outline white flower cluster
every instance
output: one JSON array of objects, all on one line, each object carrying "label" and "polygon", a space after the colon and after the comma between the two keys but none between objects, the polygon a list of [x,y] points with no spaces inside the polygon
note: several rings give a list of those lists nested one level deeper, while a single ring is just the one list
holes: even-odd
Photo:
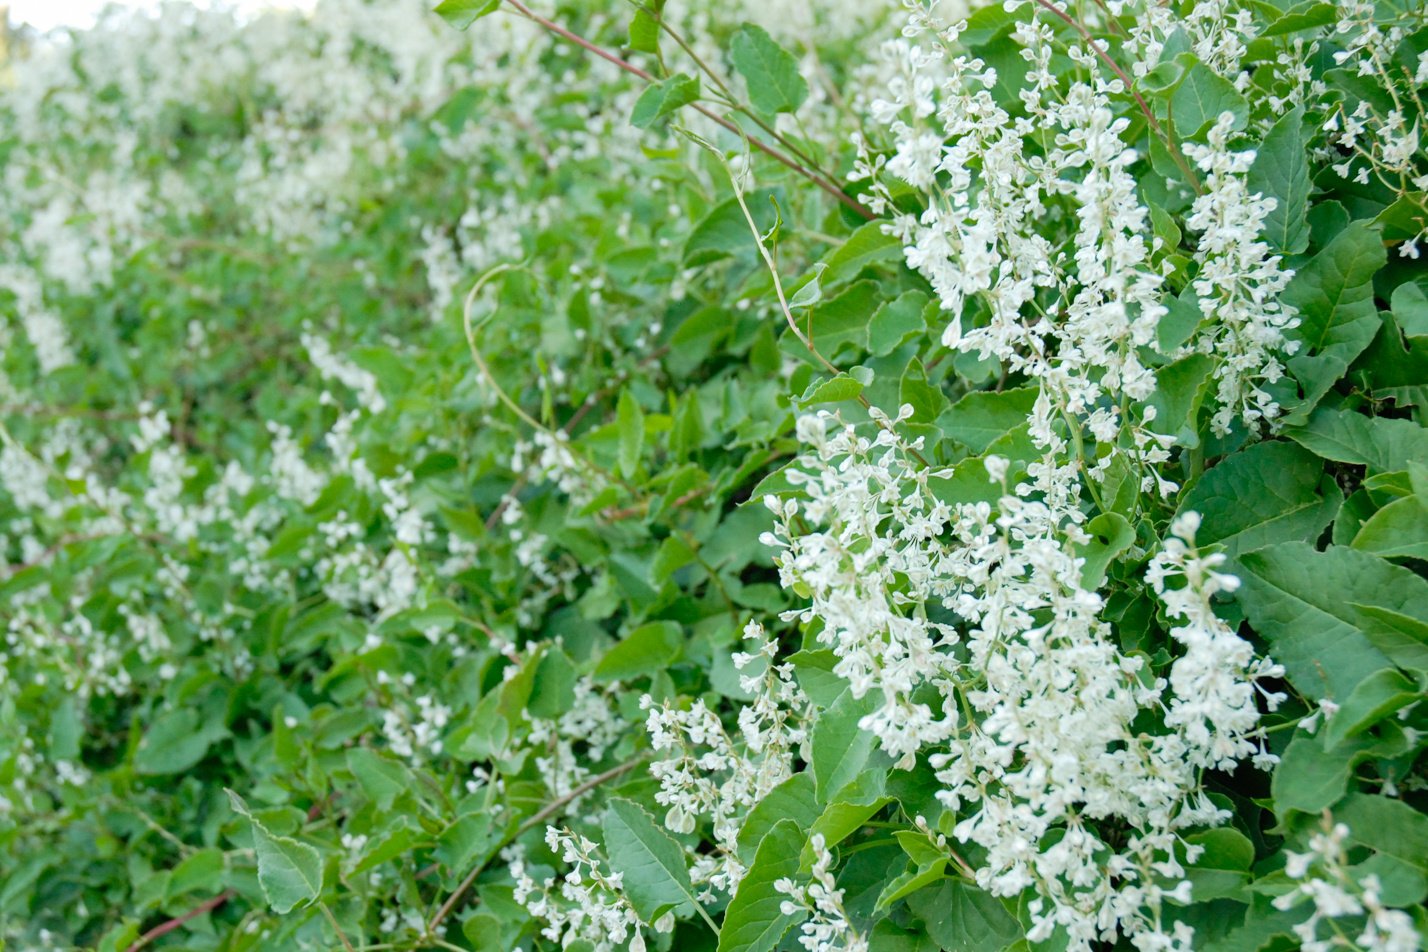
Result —
[{"label": "white flower cluster", "polygon": [[[1156,383],[1141,354],[1163,350],[1156,331],[1171,308],[1165,280],[1175,269],[1172,252],[1153,231],[1151,209],[1141,197],[1131,166],[1142,158],[1125,138],[1131,124],[1112,103],[1126,92],[1120,77],[1103,78],[1097,53],[1076,43],[1063,50],[1042,8],[1024,6],[1011,35],[1029,69],[1019,97],[1025,114],[1013,115],[995,98],[999,72],[974,56],[952,53],[966,23],[943,23],[923,3],[907,0],[910,15],[904,38],[885,44],[885,85],[864,104],[871,120],[891,133],[884,151],[862,141],[852,179],[869,183],[863,202],[893,218],[885,230],[902,242],[907,263],[930,281],[946,314],[945,346],[1001,360],[1006,369],[1034,377],[1062,412],[1084,418],[1109,447],[1118,431],[1151,422],[1144,410],[1118,405],[1117,400],[1144,401]],[[1251,425],[1274,418],[1279,409],[1255,384],[1281,376],[1277,355],[1294,317],[1275,300],[1290,276],[1259,238],[1263,220],[1274,202],[1248,193],[1244,176],[1254,153],[1229,150],[1230,128],[1222,117],[1207,146],[1185,150],[1209,176],[1192,212],[1191,227],[1200,232],[1195,290],[1208,321],[1164,356],[1198,351],[1216,355],[1220,403],[1214,426],[1222,432],[1236,416]],[[1185,21],[1202,44],[1228,63],[1236,60],[1236,26],[1214,31],[1207,24],[1229,22],[1208,0]],[[920,213],[902,212],[893,200],[894,178],[914,187],[922,201]],[[1144,56],[1160,48],[1153,29],[1128,45]],[[1173,17],[1170,8],[1149,5],[1149,24]],[[1064,52],[1078,69],[1053,73],[1052,62]]]},{"label": "white flower cluster", "polygon": [[[1171,667],[1169,683],[1150,676],[1140,658],[1122,653],[1102,615],[1103,597],[1083,584],[1081,546],[1087,544],[1074,472],[1049,458],[1032,467],[1030,479],[996,502],[948,504],[936,498],[937,483],[962,473],[919,469],[911,446],[882,427],[871,440],[824,414],[800,419],[798,432],[811,445],[792,481],[807,498],[770,501],[778,519],[772,538],[784,586],[807,594],[810,607],[789,616],[822,623],[817,636],[839,658],[835,668],[856,694],[879,693],[883,704],[860,723],[905,767],[926,751],[943,787],[938,799],[962,816],[952,833],[985,849],[976,880],[995,895],[1015,896],[1032,889],[1033,940],[1062,926],[1078,950],[1121,932],[1141,949],[1188,948],[1187,928],[1162,923],[1163,902],[1187,898],[1189,885],[1177,856],[1183,831],[1224,819],[1199,786],[1202,767],[1229,768],[1252,751],[1263,766],[1273,762],[1258,745],[1255,680],[1279,674],[1212,613],[1210,597],[1234,584],[1193,548],[1194,517],[1181,518],[1169,545],[1152,563],[1151,580],[1180,624],[1173,636],[1188,649]],[[1131,830],[1123,845],[1115,846],[1096,831],[1102,820]],[[1003,479],[1005,460],[968,461]],[[1163,727],[1147,734],[1144,717],[1158,712]],[[1185,587],[1171,590],[1165,581],[1183,575]]]},{"label": "white flower cluster", "polygon": [[1350,831],[1346,825],[1334,822],[1326,811],[1322,830],[1310,836],[1308,853],[1288,853],[1285,873],[1298,883],[1292,890],[1276,898],[1273,905],[1282,910],[1294,909],[1307,900],[1311,905],[1310,917],[1293,928],[1304,952],[1329,952],[1336,949],[1355,949],[1364,952],[1417,952],[1424,940],[1409,913],[1386,906],[1383,901],[1383,885],[1376,874],[1356,878],[1349,865],[1346,846]]},{"label": "white flower cluster", "polygon": [[337,381],[356,393],[362,408],[373,414],[381,413],[387,406],[382,396],[375,376],[334,352],[328,339],[306,331],[301,338],[312,362],[323,378]]},{"label": "white flower cluster", "polygon": [[794,759],[805,739],[809,702],[795,681],[791,666],[776,663],[777,646],[757,623],[750,622],[744,632],[754,651],[736,654],[734,661],[742,673],[740,687],[754,697],[739,710],[737,738],[731,735],[718,715],[698,698],[685,710],[667,701],[657,706],[647,694],[641,701],[652,748],[666,756],[650,764],[650,774],[661,783],[655,800],[668,808],[664,823],[678,833],[692,833],[701,819],[710,823],[717,852],[699,855],[690,874],[696,883],[706,886],[705,898],[712,898],[715,890],[732,894],[746,871],[736,856],[738,834],[750,809],[793,773]]},{"label": "white flower cluster", "polygon": [[553,720],[532,717],[526,744],[535,754],[534,763],[552,797],[561,797],[570,793],[591,775],[587,764],[599,763],[607,753],[628,731],[630,724],[619,712],[617,706],[618,683],[599,687],[588,675],[577,680],[574,687],[574,698],[569,710]]},{"label": "white flower cluster", "polygon": [[779,879],[775,884],[776,891],[790,898],[781,901],[780,910],[786,917],[805,913],[809,917],[801,924],[799,942],[807,952],[869,952],[869,941],[851,925],[844,904],[844,891],[838,887],[831,872],[833,857],[822,834],[813,834],[809,844],[815,859],[810,878],[806,883],[790,878]]},{"label": "white flower cluster", "polygon": [[[1188,759],[1199,768],[1232,769],[1236,762],[1253,755],[1256,765],[1268,770],[1276,761],[1256,739],[1259,716],[1256,693],[1261,690],[1266,708],[1273,712],[1286,696],[1277,692],[1262,692],[1257,681],[1283,677],[1284,667],[1254,656],[1253,648],[1214,613],[1211,601],[1216,594],[1234,592],[1239,586],[1239,578],[1215,570],[1227,560],[1223,553],[1200,555],[1194,544],[1200,520],[1198,514],[1189,511],[1172,522],[1171,535],[1147,568],[1147,580],[1164,604],[1168,617],[1181,621],[1169,633],[1186,651],[1172,663],[1168,679],[1172,697],[1165,715],[1165,724],[1184,734]],[[1170,589],[1165,582],[1177,576],[1184,579],[1183,587]]]},{"label": "white flower cluster", "polygon": [[1227,434],[1236,416],[1251,424],[1275,419],[1281,409],[1256,382],[1274,383],[1283,375],[1279,354],[1292,355],[1299,343],[1286,341],[1283,332],[1299,324],[1295,315],[1278,299],[1293,273],[1280,269],[1280,257],[1272,255],[1261,237],[1265,216],[1274,208],[1274,200],[1250,193],[1245,180],[1255,153],[1229,149],[1235,117],[1227,112],[1220,115],[1208,133],[1208,144],[1185,143],[1184,152],[1205,174],[1205,193],[1196,198],[1186,223],[1199,234],[1195,257],[1197,272],[1193,284],[1205,322],[1188,348],[1220,357],[1215,370],[1218,405],[1211,422],[1216,433]]},{"label": "white flower cluster", "polygon": [[[595,853],[598,844],[567,829],[549,827],[546,834],[546,843],[570,869],[562,875],[539,885],[526,870],[524,859],[518,856],[512,858],[509,868],[516,881],[514,897],[532,916],[545,922],[541,935],[565,948],[578,944],[595,952],[644,952],[646,945],[640,918],[622,892],[623,876],[618,873],[606,873]],[[669,932],[673,929],[674,915],[667,914],[651,926],[658,932]]]},{"label": "white flower cluster", "polygon": [[[952,596],[956,589],[947,568],[953,553],[940,541],[954,519],[953,509],[935,497],[930,480],[940,475],[915,465],[891,429],[881,429],[870,442],[845,425],[829,428],[829,416],[802,416],[797,423],[798,435],[814,454],[805,458],[806,468],[789,470],[789,479],[807,498],[763,497],[777,518],[774,532],[764,534],[763,543],[781,550],[777,558],[782,583],[788,590],[800,586],[810,592],[810,607],[794,615],[806,624],[816,618],[823,623],[818,637],[836,652],[835,674],[847,681],[856,699],[877,691],[883,703],[861,723],[904,768],[911,766],[920,748],[945,741],[956,727],[955,711],[943,717],[912,694],[946,663],[946,649],[957,641],[955,628],[929,619],[925,606]],[[801,521],[828,528],[822,532],[801,532],[794,527]]]}]

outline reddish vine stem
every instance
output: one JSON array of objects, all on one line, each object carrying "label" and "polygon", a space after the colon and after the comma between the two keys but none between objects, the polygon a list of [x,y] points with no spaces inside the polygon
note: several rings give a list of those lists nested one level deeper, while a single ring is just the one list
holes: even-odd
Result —
[{"label": "reddish vine stem", "polygon": [[[864,219],[873,220],[878,216],[847,194],[833,182],[823,177],[777,149],[757,138],[749,136],[733,122],[697,102],[691,104],[693,108],[725,129],[747,139],[750,145],[810,181]],[[520,0],[506,0],[518,13],[547,30],[649,83],[658,82],[655,76],[554,22],[533,12]]]},{"label": "reddish vine stem", "polygon": [[[609,521],[618,521],[641,515],[647,512],[652,502],[648,497],[638,505],[617,509],[606,510],[603,514]],[[712,487],[702,487],[686,493],[676,498],[670,505],[669,509],[678,509],[709,492]]]},{"label": "reddish vine stem", "polygon": [[1133,80],[1125,71],[1095,39],[1084,25],[1049,0],[1034,0],[1037,4],[1072,27],[1092,50],[1115,74],[1122,82],[1144,115],[1151,129],[1164,140],[1172,157],[1197,194],[1203,194],[1203,187],[1171,136],[1158,122],[1148,104],[1135,87]]},{"label": "reddish vine stem", "polygon": [[237,895],[235,890],[229,889],[206,901],[183,915],[173,918],[147,931],[128,947],[126,952],[136,952],[159,938],[181,927],[189,921],[201,915],[216,909]]}]

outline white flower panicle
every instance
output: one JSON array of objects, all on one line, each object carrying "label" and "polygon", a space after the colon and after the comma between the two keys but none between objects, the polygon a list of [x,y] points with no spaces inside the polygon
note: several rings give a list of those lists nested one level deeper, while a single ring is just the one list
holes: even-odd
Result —
[{"label": "white flower panicle", "polygon": [[1293,273],[1280,268],[1280,257],[1271,254],[1261,235],[1265,218],[1274,207],[1274,200],[1250,193],[1245,180],[1255,153],[1230,151],[1229,144],[1235,120],[1230,112],[1221,113],[1208,133],[1208,145],[1186,142],[1184,152],[1205,174],[1205,192],[1195,200],[1186,224],[1199,235],[1195,258],[1198,268],[1193,284],[1205,320],[1188,348],[1219,357],[1216,367],[1218,407],[1211,420],[1214,431],[1224,436],[1236,417],[1250,424],[1277,418],[1281,409],[1258,383],[1274,383],[1284,374],[1279,355],[1293,355],[1298,343],[1286,340],[1283,332],[1299,325],[1293,311],[1279,299]]},{"label": "white flower panicle", "polygon": [[[1223,559],[1193,548],[1194,516],[1179,519],[1164,550],[1151,561],[1151,582],[1180,626],[1171,634],[1186,650],[1171,666],[1168,683],[1150,675],[1141,658],[1123,653],[1103,615],[1103,597],[1084,582],[1082,548],[1087,542],[1074,468],[1057,464],[1054,452],[994,503],[948,503],[937,498],[937,488],[960,472],[920,468],[911,445],[882,427],[869,439],[825,412],[799,420],[798,432],[810,446],[789,478],[805,498],[771,499],[777,525],[770,537],[784,586],[807,595],[809,607],[789,617],[821,624],[817,636],[838,658],[835,669],[857,696],[874,695],[881,705],[859,724],[905,767],[926,753],[942,786],[937,798],[961,816],[952,833],[986,851],[975,877],[981,886],[1002,897],[1032,891],[1033,938],[1044,938],[1060,925],[1079,950],[1122,933],[1140,948],[1188,948],[1188,931],[1162,918],[1163,903],[1189,894],[1181,862],[1184,831],[1224,819],[1200,787],[1201,768],[1229,769],[1250,754],[1264,767],[1273,761],[1260,746],[1258,698],[1271,708],[1281,697],[1256,691],[1255,681],[1281,674],[1215,616],[1209,599],[1233,588],[1234,578],[1214,571]],[[1000,483],[1008,476],[1005,459],[967,460]],[[1123,845],[1114,846],[1096,831],[1103,820],[1131,830]],[[1162,727],[1149,734],[1139,724],[1157,713]]]},{"label": "white flower panicle", "polygon": [[[829,417],[822,414],[799,419],[798,435],[812,449],[805,468],[788,470],[790,482],[802,490],[805,500],[766,495],[765,502],[776,515],[775,529],[762,540],[780,551],[776,559],[784,588],[805,587],[811,594],[810,608],[785,616],[807,622],[816,617],[824,624],[818,638],[838,655],[834,672],[848,682],[855,698],[876,692],[882,703],[861,725],[879,736],[884,748],[907,768],[920,748],[947,739],[956,720],[912,695],[946,661],[944,650],[958,640],[954,628],[928,619],[927,604],[954,591],[943,565],[949,556],[939,541],[955,514],[935,496],[930,481],[936,474],[919,469],[887,428],[868,441],[848,426],[829,426]],[[825,532],[800,532],[793,527],[800,520],[829,527]]]},{"label": "white flower panicle", "polygon": [[739,710],[737,734],[728,731],[720,717],[698,698],[686,710],[668,702],[657,705],[647,694],[641,701],[653,750],[665,756],[650,765],[650,774],[661,783],[655,801],[668,808],[664,820],[667,828],[679,833],[692,833],[701,821],[709,823],[717,852],[697,856],[691,875],[696,883],[704,886],[708,899],[717,891],[732,894],[746,870],[737,858],[738,835],[749,810],[793,773],[795,758],[806,738],[809,702],[794,680],[790,665],[776,663],[777,645],[768,639],[761,625],[751,622],[743,631],[752,651],[736,653],[734,660],[741,673],[741,687],[754,698]]},{"label": "white flower panicle", "polygon": [[[1171,693],[1165,723],[1181,733],[1186,744],[1186,754],[1195,766],[1216,769],[1232,769],[1235,763],[1253,754],[1256,764],[1267,770],[1278,760],[1266,752],[1258,725],[1260,714],[1256,694],[1262,694],[1263,705],[1272,712],[1286,698],[1283,693],[1262,691],[1255,682],[1284,676],[1284,667],[1256,657],[1252,646],[1237,635],[1212,609],[1213,596],[1238,589],[1239,578],[1215,570],[1227,560],[1223,553],[1201,555],[1195,547],[1195,536],[1200,520],[1198,514],[1188,511],[1170,524],[1171,535],[1147,568],[1147,580],[1165,605],[1167,616],[1180,622],[1169,633],[1186,650],[1171,666],[1168,680]],[[1171,588],[1165,583],[1176,576],[1184,579],[1183,587]]]},{"label": "white flower panicle", "polygon": [[1388,907],[1383,900],[1384,886],[1377,875],[1357,876],[1349,863],[1346,845],[1351,832],[1345,824],[1335,822],[1326,810],[1321,830],[1311,835],[1306,853],[1288,853],[1285,872],[1297,885],[1273,901],[1276,908],[1287,911],[1306,903],[1311,907],[1309,917],[1293,927],[1304,952],[1326,952],[1346,948],[1372,952],[1416,952],[1424,942],[1409,912]]},{"label": "white flower panicle", "polygon": [[[1145,158],[1126,138],[1132,125],[1112,101],[1125,93],[1122,79],[1107,72],[1092,48],[1058,42],[1047,11],[1020,2],[1012,37],[1029,67],[1015,116],[997,100],[998,71],[956,46],[966,23],[942,21],[935,5],[906,0],[911,14],[903,38],[886,44],[883,88],[866,95],[865,111],[891,138],[883,152],[861,139],[853,179],[868,183],[863,202],[892,216],[884,231],[902,241],[907,264],[928,278],[946,315],[945,346],[999,360],[1006,370],[1036,378],[1059,412],[1081,417],[1111,451],[1099,464],[1106,468],[1123,451],[1114,437],[1121,431],[1135,434],[1139,450],[1155,437],[1147,431],[1154,412],[1141,404],[1155,389],[1154,363],[1142,360],[1146,352],[1171,358],[1195,352],[1213,355],[1219,384],[1213,426],[1223,434],[1235,419],[1251,427],[1273,420],[1281,410],[1260,385],[1278,380],[1294,313],[1277,301],[1291,274],[1261,239],[1264,221],[1275,202],[1249,192],[1244,178],[1254,153],[1232,151],[1230,114],[1217,120],[1206,147],[1186,142],[1184,152],[1207,175],[1188,222],[1198,236],[1193,287],[1205,319],[1181,341],[1162,342],[1159,330],[1175,302],[1165,279],[1175,270],[1174,252],[1152,228],[1152,212],[1137,186],[1134,166]],[[1237,74],[1249,14],[1227,15],[1223,2],[1204,0],[1184,19],[1150,3],[1126,48],[1142,56],[1158,56],[1164,36],[1183,26],[1214,68]],[[910,185],[921,200],[921,212],[904,212],[893,201],[893,179]],[[1051,63],[1063,52],[1077,68],[1069,73],[1053,73]],[[1134,60],[1138,73],[1154,62]]]},{"label": "white flower panicle", "polygon": [[[546,834],[546,844],[568,868],[567,872],[538,884],[527,871],[524,858],[513,856],[509,867],[516,882],[514,897],[532,916],[545,922],[540,934],[564,948],[583,942],[595,952],[644,952],[646,945],[640,918],[622,891],[623,878],[620,873],[606,872],[595,852],[598,848],[596,843],[568,829],[549,827]],[[667,916],[653,926],[657,931],[668,932],[673,926],[673,916]]]},{"label": "white flower panicle", "polygon": [[790,878],[779,879],[775,884],[777,892],[790,898],[781,901],[780,910],[785,916],[807,915],[807,920],[800,925],[799,944],[808,952],[869,952],[869,941],[851,925],[844,904],[844,891],[838,887],[831,871],[834,860],[822,834],[815,833],[808,842],[814,854],[814,862],[809,881],[805,882]]}]

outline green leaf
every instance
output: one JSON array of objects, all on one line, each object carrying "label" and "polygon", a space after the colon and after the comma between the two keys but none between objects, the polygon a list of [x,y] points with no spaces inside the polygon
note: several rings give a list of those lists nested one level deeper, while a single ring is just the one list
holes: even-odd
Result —
[{"label": "green leaf", "polygon": [[1196,63],[1189,70],[1170,98],[1170,108],[1176,132],[1183,139],[1193,139],[1208,125],[1216,121],[1222,113],[1228,111],[1235,116],[1234,128],[1243,128],[1247,120],[1249,109],[1244,98],[1231,83],[1200,63]]},{"label": "green leaf", "polygon": [[644,437],[644,414],[629,390],[625,389],[621,393],[617,407],[617,426],[619,437],[618,459],[621,473],[627,480],[634,477],[639,468]]},{"label": "green leaf", "polygon": [[799,867],[799,857],[806,838],[792,819],[783,819],[776,823],[760,840],[754,857],[725,913],[717,947],[720,952],[771,952],[790,928],[806,915],[801,911],[793,915],[783,915],[781,906],[786,897],[775,888],[778,880],[795,876]]},{"label": "green leaf", "polygon": [[346,761],[349,769],[357,780],[366,796],[381,810],[388,811],[398,797],[414,787],[415,780],[409,768],[399,762],[382,756],[369,748],[353,747],[346,752]]},{"label": "green leaf", "polygon": [[634,13],[628,31],[629,45],[631,49],[647,53],[658,54],[661,28],[657,19],[644,9],[637,9]]},{"label": "green leaf", "polygon": [[883,303],[870,319],[867,330],[867,348],[873,355],[886,356],[906,341],[926,334],[926,326],[923,320],[923,313],[928,303],[928,296],[919,290],[905,292],[892,301]]},{"label": "green leaf", "polygon": [[790,310],[809,307],[822,300],[822,292],[821,277],[828,267],[825,263],[819,262],[814,264],[812,274],[797,290],[789,299],[788,306]]},{"label": "green leaf", "polygon": [[751,103],[757,111],[767,114],[795,111],[809,96],[808,86],[800,74],[795,58],[775,42],[765,30],[752,24],[744,24],[732,37],[730,49],[730,58],[735,68],[746,80]]},{"label": "green leaf", "polygon": [[913,407],[912,420],[917,423],[932,424],[949,408],[949,401],[940,387],[929,382],[924,366],[919,358],[915,358],[908,363],[899,382],[899,402]]},{"label": "green leaf", "polygon": [[1425,870],[1386,853],[1376,852],[1363,862],[1350,867],[1349,874],[1354,882],[1362,882],[1370,875],[1376,876],[1380,881],[1382,887],[1380,895],[1384,905],[1401,907],[1419,904],[1428,896],[1428,875]]},{"label": "green leaf", "polygon": [[[731,198],[718,205],[702,218],[689,235],[683,251],[684,262],[688,265],[704,264],[723,257],[757,253],[754,237],[737,199]],[[751,192],[745,196],[750,213],[761,233],[772,227],[776,218],[773,201],[781,194],[776,190],[763,189]]]},{"label": "green leaf", "polygon": [[[845,344],[861,348],[867,340],[867,327],[870,317],[882,300],[881,290],[873,281],[859,281],[849,286],[835,297],[821,301],[812,307],[808,317],[801,321],[814,345],[824,357],[831,360]],[[784,336],[784,345],[793,355],[803,359],[811,359],[805,345],[790,332]]]},{"label": "green leaf", "polygon": [[1350,830],[1350,839],[1362,845],[1404,861],[1422,870],[1428,870],[1428,817],[1403,801],[1379,795],[1355,794],[1334,810],[1335,819],[1346,824]]},{"label": "green leaf", "polygon": [[1393,668],[1384,668],[1367,677],[1357,685],[1340,707],[1327,721],[1323,734],[1323,746],[1330,751],[1346,739],[1358,735],[1385,717],[1422,698],[1422,693],[1412,681]]},{"label": "green leaf", "polygon": [[1321,409],[1315,413],[1306,426],[1286,429],[1283,434],[1325,459],[1366,466],[1370,473],[1389,473],[1407,469],[1410,462],[1428,460],[1428,430],[1411,420],[1370,417],[1351,411],[1335,409]]},{"label": "green leaf", "polygon": [[655,621],[633,630],[603,655],[594,672],[594,678],[601,681],[627,680],[661,671],[681,656],[684,644],[683,631],[678,623],[667,621]]},{"label": "green leaf", "polygon": [[1201,545],[1220,544],[1232,560],[1244,553],[1274,543],[1294,541],[1313,542],[1334,517],[1342,503],[1342,494],[1333,480],[1324,478],[1322,464],[1313,454],[1296,444],[1280,441],[1260,442],[1230,456],[1211,469],[1185,493],[1177,512],[1196,511],[1203,518],[1195,540]]},{"label": "green leaf", "polygon": [[1088,591],[1097,591],[1104,581],[1107,569],[1117,556],[1131,547],[1135,540],[1135,531],[1126,518],[1118,513],[1103,513],[1089,521],[1085,527],[1092,539],[1084,546],[1078,547],[1078,553],[1084,560],[1082,571],[1082,583]]},{"label": "green leaf", "polygon": [[818,798],[824,802],[858,776],[865,766],[877,743],[873,734],[858,727],[858,722],[875,709],[875,698],[871,693],[860,699],[853,697],[851,691],[845,691],[823,715],[815,721],[811,737],[811,762]]},{"label": "green leaf", "polygon": [[691,914],[699,905],[693,892],[683,849],[661,829],[641,806],[627,799],[611,798],[603,820],[604,841],[611,869],[623,876],[624,895],[644,922],[653,922],[672,909],[679,915]]},{"label": "green leaf", "polygon": [[[1197,938],[1196,947],[1199,952],[1245,952],[1264,949],[1276,937],[1291,937],[1293,927],[1303,921],[1304,914],[1302,910],[1279,910],[1266,903],[1263,907],[1258,906],[1252,907],[1244,922],[1221,935],[1202,943]],[[1271,947],[1293,949],[1294,945],[1276,946]]]},{"label": "green leaf", "polygon": [[1192,882],[1192,895],[1195,902],[1238,896],[1251,877],[1250,871],[1255,857],[1254,846],[1246,836],[1233,828],[1226,827],[1204,831],[1187,837],[1187,843],[1203,848],[1201,856],[1187,867],[1187,878]]},{"label": "green leaf", "polygon": [[808,771],[803,771],[788,778],[772,790],[754,806],[745,819],[737,838],[737,850],[740,860],[747,864],[751,861],[761,841],[781,821],[794,821],[800,830],[807,830],[818,818],[820,812],[813,775]]},{"label": "green leaf", "polygon": [[1428,506],[1421,497],[1414,495],[1389,503],[1365,521],[1353,539],[1351,547],[1387,558],[1409,558],[1428,559]]},{"label": "green leaf", "polygon": [[819,709],[826,709],[832,706],[842,695],[846,689],[846,681],[832,671],[837,663],[837,657],[831,650],[823,648],[815,650],[801,650],[788,657],[788,662],[794,666],[795,675],[802,689]]},{"label": "green leaf", "polygon": [[1191,354],[1156,371],[1156,391],[1146,403],[1155,408],[1156,416],[1149,427],[1156,432],[1174,436],[1180,445],[1191,448],[1199,447],[1198,418],[1204,398],[1209,391],[1214,360],[1206,354]]},{"label": "green leaf", "polygon": [[1334,23],[1340,16],[1339,9],[1335,4],[1316,0],[1306,0],[1288,9],[1267,26],[1259,35],[1263,37],[1283,36],[1309,29],[1313,29]]},{"label": "green leaf", "polygon": [[1428,605],[1428,582],[1379,558],[1336,545],[1321,553],[1304,543],[1292,542],[1269,546],[1240,556],[1242,585],[1238,596],[1255,628],[1270,642],[1272,658],[1284,665],[1297,690],[1312,697],[1346,698],[1363,679],[1389,664],[1389,660],[1362,631],[1360,613],[1351,604],[1379,605],[1400,611],[1410,604]]},{"label": "green leaf", "polygon": [[870,221],[858,227],[848,239],[826,257],[827,268],[823,275],[823,280],[830,285],[853,279],[866,267],[900,259],[902,255],[902,244],[896,237],[886,233],[883,221]]},{"label": "green leaf", "polygon": [[574,700],[574,689],[578,674],[572,661],[561,649],[552,647],[541,659],[535,670],[530,697],[527,703],[527,710],[533,716],[548,719],[555,719],[569,710]]},{"label": "green leaf", "polygon": [[1349,371],[1355,379],[1362,377],[1374,398],[1380,400],[1392,400],[1400,407],[1428,407],[1428,332],[1410,337],[1402,327],[1402,318],[1388,310],[1380,313],[1380,330],[1372,343],[1359,357]]},{"label": "green leaf", "polygon": [[839,373],[836,377],[814,380],[798,399],[799,405],[804,408],[819,404],[833,403],[854,400],[863,393],[863,384],[846,373]]},{"label": "green leaf", "polygon": [[[1287,255],[1300,254],[1307,248],[1310,236],[1307,218],[1308,204],[1311,187],[1307,142],[1303,132],[1303,107],[1297,107],[1277,120],[1258,149],[1247,179],[1249,191],[1276,199],[1276,207],[1266,215],[1262,233],[1274,251]],[[1331,4],[1318,4],[1323,7],[1333,8]]]},{"label": "green leaf", "polygon": [[1391,297],[1391,310],[1398,327],[1406,337],[1428,337],[1428,296],[1420,285],[1410,281],[1399,285],[1394,291]]},{"label": "green leaf", "polygon": [[1326,753],[1321,738],[1302,732],[1296,733],[1283,753],[1271,779],[1271,794],[1276,815],[1284,819],[1292,811],[1316,814],[1334,805],[1346,792],[1355,766],[1373,755],[1373,748],[1379,743],[1372,736],[1362,735],[1341,743]]},{"label": "green leaf", "polygon": [[[869,768],[836,793],[809,830],[809,836],[822,835],[826,846],[832,847],[857,831],[873,816],[895,799],[885,792],[887,770]],[[807,846],[802,857],[803,868],[810,869],[814,861],[812,847]]]},{"label": "green leaf", "polygon": [[362,850],[360,860],[353,869],[354,873],[360,874],[408,853],[421,841],[425,838],[424,832],[418,823],[408,815],[398,815],[396,819],[387,824],[385,833],[372,839]]},{"label": "green leaf", "polygon": [[252,815],[243,799],[231,789],[227,791],[233,810],[250,822],[257,861],[259,883],[268,902],[276,913],[285,914],[296,908],[316,901],[322,889],[322,863],[320,855],[314,847],[291,838],[274,835]]},{"label": "green leaf", "polygon": [[912,830],[899,830],[893,834],[911,861],[909,868],[901,874],[888,882],[880,893],[874,911],[882,911],[895,902],[925,887],[935,883],[945,876],[945,869],[950,860],[950,856],[934,845],[925,833]]},{"label": "green leaf", "polygon": [[222,885],[226,872],[226,857],[223,851],[215,846],[198,850],[188,856],[173,869],[166,893],[166,899],[171,900],[193,891],[215,891]]},{"label": "green leaf", "polygon": [[435,12],[459,30],[465,30],[477,20],[498,10],[501,6],[503,0],[443,0],[434,8]]},{"label": "green leaf", "polygon": [[1299,343],[1299,352],[1285,362],[1304,390],[1302,400],[1286,414],[1281,422],[1291,425],[1303,423],[1334,383],[1342,377],[1355,358],[1369,345],[1380,328],[1373,297],[1373,277],[1388,260],[1378,232],[1362,222],[1355,222],[1335,237],[1320,253],[1299,269],[1284,292],[1284,301],[1299,311],[1299,326],[1286,332],[1286,339]]},{"label": "green leaf", "polygon": [[931,885],[946,877],[946,860],[936,865],[924,867],[911,864],[904,871],[894,878],[889,880],[879,894],[874,910],[881,913],[892,904],[923,888]]},{"label": "green leaf", "polygon": [[946,879],[936,886],[921,890],[908,897],[908,903],[913,913],[923,921],[929,935],[947,952],[986,952],[1005,949],[1023,936],[1022,929],[1000,900],[981,889],[958,880]]},{"label": "green leaf", "polygon": [[699,79],[682,73],[676,73],[647,87],[638,98],[632,110],[630,121],[636,128],[647,129],[687,105],[698,100],[701,92]]},{"label": "green leaf", "polygon": [[1029,387],[996,392],[986,391],[973,391],[960,398],[941,422],[946,435],[968,447],[975,454],[983,454],[993,442],[1025,423],[1032,410],[1039,393],[1039,388]]},{"label": "green leaf", "polygon": [[457,818],[438,836],[435,858],[453,872],[460,873],[476,865],[478,859],[491,852],[498,844],[493,842],[491,813],[468,813]]},{"label": "green leaf", "polygon": [[1428,612],[1420,608],[1418,617],[1379,605],[1351,602],[1350,607],[1359,615],[1361,627],[1371,642],[1401,668],[1418,672],[1428,672]]},{"label": "green leaf", "polygon": [[202,760],[213,743],[229,734],[222,724],[201,720],[199,712],[191,708],[180,708],[167,711],[158,716],[143,735],[134,756],[134,766],[138,773],[152,776],[182,773],[191,769]]}]

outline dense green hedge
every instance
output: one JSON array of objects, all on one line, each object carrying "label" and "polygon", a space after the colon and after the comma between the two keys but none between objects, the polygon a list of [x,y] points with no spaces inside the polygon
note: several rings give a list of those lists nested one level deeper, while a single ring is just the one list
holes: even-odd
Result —
[{"label": "dense green hedge", "polygon": [[174,5],[155,18],[112,12],[94,30],[32,44],[0,89],[0,545],[0,944],[7,948],[658,950],[1417,949],[1428,935],[1424,693],[1428,678],[1428,275],[1418,261],[1428,222],[1428,164],[1417,141],[1428,71],[1425,9],[1393,0],[934,4],[751,0],[692,3],[328,0],[313,12],[246,19]]}]

